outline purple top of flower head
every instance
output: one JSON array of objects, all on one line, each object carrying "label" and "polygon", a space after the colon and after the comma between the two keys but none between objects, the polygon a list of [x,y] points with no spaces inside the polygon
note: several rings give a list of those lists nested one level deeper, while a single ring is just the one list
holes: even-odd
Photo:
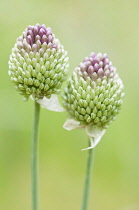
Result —
[{"label": "purple top of flower head", "polygon": [[38,39],[41,43],[42,45],[45,41],[48,45],[51,41],[52,43],[53,37],[52,33],[51,28],[46,28],[45,25],[42,25],[36,24],[36,26],[28,26],[27,30],[26,39],[29,45],[30,43],[31,47]]},{"label": "purple top of flower head", "polygon": [[45,49],[48,45],[48,48],[52,49],[53,48],[57,49],[58,47],[57,40],[55,38],[54,34],[52,32],[51,28],[46,28],[46,27],[43,23],[43,25],[36,24],[35,26],[28,26],[28,28],[23,32],[22,36],[19,37],[17,41],[17,46],[19,50],[23,49],[28,52],[30,51],[37,52],[42,48]]},{"label": "purple top of flower head", "polygon": [[112,66],[112,62],[110,61],[109,60],[107,54],[103,54],[101,53],[95,54],[93,51],[90,55],[90,57],[86,57],[82,63],[80,63],[79,67],[76,68],[76,70],[79,74],[81,76],[85,79],[89,78],[88,77],[92,79],[92,80],[96,80],[96,79],[100,78],[100,79],[108,77],[106,78],[109,78],[114,77],[116,70],[116,68]]}]

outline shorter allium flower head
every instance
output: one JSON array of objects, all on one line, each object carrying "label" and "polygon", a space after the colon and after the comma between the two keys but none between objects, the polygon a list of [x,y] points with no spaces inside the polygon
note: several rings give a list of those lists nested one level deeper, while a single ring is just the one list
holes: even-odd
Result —
[{"label": "shorter allium flower head", "polygon": [[108,58],[107,54],[97,53],[99,54],[91,53],[90,57],[86,57],[82,63],[80,63],[79,67],[75,68],[74,72],[69,80],[64,92],[63,97],[63,104],[66,110],[68,111],[70,119],[67,120],[64,126],[65,129],[70,130],[76,127],[81,128],[85,127],[88,135],[91,141],[91,149],[100,141],[101,137],[104,133],[109,124],[115,119],[115,117],[120,111],[123,100],[124,95],[123,90],[123,84],[117,72],[115,67],[113,67],[112,62]]},{"label": "shorter allium flower head", "polygon": [[63,46],[60,43],[58,39],[56,39],[54,34],[52,33],[51,28],[47,28],[43,25],[36,24],[35,26],[28,26],[22,34],[17,40],[10,56],[9,65],[9,74],[13,83],[14,83],[15,87],[20,94],[23,95],[26,101],[30,95],[36,100],[41,99],[45,96],[46,98],[50,98],[52,94],[56,94],[59,93],[63,81],[67,78],[68,62],[67,52],[65,51]]}]

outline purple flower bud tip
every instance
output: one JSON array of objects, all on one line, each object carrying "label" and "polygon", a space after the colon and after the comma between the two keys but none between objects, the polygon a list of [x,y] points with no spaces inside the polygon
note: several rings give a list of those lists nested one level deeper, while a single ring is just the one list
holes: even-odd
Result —
[{"label": "purple flower bud tip", "polygon": [[95,63],[94,68],[97,73],[100,67],[98,63]]},{"label": "purple flower bud tip", "polygon": [[90,56],[90,57],[94,58],[96,55],[93,51]]},{"label": "purple flower bud tip", "polygon": [[105,52],[103,55],[103,62],[104,60],[104,59],[108,58],[108,56]]},{"label": "purple flower bud tip", "polygon": [[[112,66],[112,62],[110,60],[109,62],[108,56],[105,52],[105,54],[100,53],[96,54],[93,51],[90,55],[90,57],[86,57],[82,63],[80,63],[78,71],[81,71],[83,74],[83,78],[85,79],[89,77],[95,80],[98,78],[102,79],[105,75],[105,77],[109,77],[113,75],[114,76],[116,72],[115,67]],[[84,73],[85,72],[87,73]]]},{"label": "purple flower bud tip", "polygon": [[91,76],[93,74],[94,70],[93,66],[89,66],[89,68],[87,70],[88,75]]},{"label": "purple flower bud tip", "polygon": [[84,62],[88,61],[89,59],[87,56],[84,60]]},{"label": "purple flower bud tip", "polygon": [[109,65],[109,59],[107,58],[105,58],[103,62],[104,64],[105,67],[108,63]]},{"label": "purple flower bud tip", "polygon": [[[25,32],[22,33],[24,33],[23,36],[26,40],[28,44],[32,47],[35,44],[40,45],[36,43],[39,39],[40,43],[41,44],[46,43],[48,46],[48,44],[52,45],[52,48],[57,48],[57,45],[54,41],[53,43],[54,38],[54,34],[53,36],[51,28],[46,28],[45,25],[42,25],[36,24],[36,26],[28,26],[28,27]],[[19,39],[18,39],[18,41],[23,41]]]},{"label": "purple flower bud tip", "polygon": [[39,34],[41,37],[46,34],[46,29],[45,31],[42,27],[39,31]]},{"label": "purple flower bud tip", "polygon": [[98,71],[98,74],[101,79],[104,75],[104,72],[102,68],[101,67]]},{"label": "purple flower bud tip", "polygon": [[99,59],[95,57],[92,62],[92,65],[95,65],[97,63],[98,64],[99,63]]}]

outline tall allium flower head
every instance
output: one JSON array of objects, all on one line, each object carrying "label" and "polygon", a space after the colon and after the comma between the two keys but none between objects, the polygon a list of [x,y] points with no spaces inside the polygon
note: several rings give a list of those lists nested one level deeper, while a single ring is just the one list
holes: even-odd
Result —
[{"label": "tall allium flower head", "polygon": [[63,104],[66,110],[68,111],[70,119],[67,120],[64,126],[68,131],[76,127],[83,128],[85,127],[88,135],[91,141],[91,148],[95,146],[101,138],[109,124],[115,119],[115,117],[120,111],[123,100],[124,95],[123,90],[123,84],[121,79],[120,79],[116,69],[109,60],[107,54],[97,53],[99,54],[91,53],[90,57],[86,57],[82,63],[74,70],[72,75],[68,82],[67,86],[65,89],[63,96]]},{"label": "tall allium flower head", "polygon": [[55,38],[55,36],[52,32],[51,28],[47,28],[43,25],[36,24],[35,26],[28,26],[22,34],[17,40],[10,56],[9,65],[9,74],[13,83],[14,83],[15,87],[20,94],[23,95],[26,101],[30,95],[36,100],[41,99],[45,96],[46,98],[50,98],[52,94],[56,94],[59,93],[61,86],[63,82],[67,76],[68,64],[68,60],[67,53],[64,49],[64,47],[60,44],[59,40]]}]

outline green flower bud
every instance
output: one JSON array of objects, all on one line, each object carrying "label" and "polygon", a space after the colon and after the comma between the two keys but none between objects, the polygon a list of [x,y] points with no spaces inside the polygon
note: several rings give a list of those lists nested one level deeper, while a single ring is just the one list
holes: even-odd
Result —
[{"label": "green flower bud", "polygon": [[124,95],[123,90],[123,84],[117,73],[116,68],[112,66],[112,62],[110,62],[106,54],[102,55],[101,53],[96,54],[92,52],[90,56],[84,59],[83,63],[80,63],[79,67],[75,68],[74,72],[69,80],[66,88],[63,95],[63,103],[64,107],[69,113],[70,117],[78,121],[83,125],[88,125],[96,126],[102,128],[106,128],[115,118],[115,117],[120,111],[123,100]]},{"label": "green flower bud", "polygon": [[11,80],[15,86],[17,91],[24,96],[26,101],[31,94],[35,100],[41,99],[45,96],[48,98],[50,98],[52,94],[55,94],[59,92],[63,82],[67,77],[68,65],[69,67],[67,53],[64,48],[60,43],[58,39],[56,39],[50,28],[47,28],[43,25],[36,24],[36,26],[28,26],[28,27],[17,40],[10,56],[9,65],[9,73]]}]

